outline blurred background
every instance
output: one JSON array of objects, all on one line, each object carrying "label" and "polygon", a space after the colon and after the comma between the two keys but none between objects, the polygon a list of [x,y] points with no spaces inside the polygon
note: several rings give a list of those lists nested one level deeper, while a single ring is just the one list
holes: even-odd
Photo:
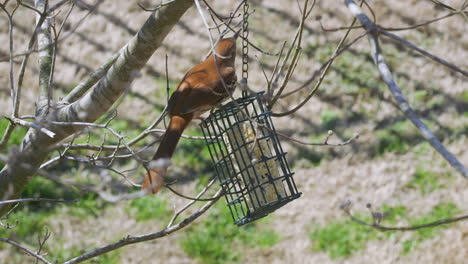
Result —
[{"label": "blurred background", "polygon": [[[423,263],[464,263],[468,257],[468,222],[410,232],[380,232],[352,222],[339,207],[344,200],[351,200],[353,213],[365,220],[372,220],[366,205],[370,202],[374,209],[387,213],[383,225],[415,225],[468,213],[468,182],[437,154],[398,109],[386,85],[382,82],[370,56],[368,42],[364,37],[336,59],[318,92],[305,106],[290,116],[274,119],[277,129],[283,133],[306,142],[323,142],[329,130],[335,131],[330,143],[340,143],[359,133],[360,137],[348,145],[340,147],[307,146],[284,140],[288,160],[295,173],[295,181],[302,196],[264,219],[242,227],[235,227],[223,199],[189,227],[164,238],[125,247],[95,259],[87,263]],[[59,262],[120,239],[128,234],[136,235],[154,232],[165,227],[176,209],[189,202],[165,189],[157,195],[115,203],[105,202],[95,194],[65,183],[71,181],[87,186],[112,184],[126,191],[134,191],[116,173],[72,160],[62,160],[47,169],[61,178],[61,184],[40,176],[33,177],[22,197],[37,197],[79,199],[76,204],[64,205],[39,203],[22,204],[3,222],[18,225],[12,229],[0,229],[0,237],[9,237],[32,248],[37,247],[37,237],[47,229],[53,233],[45,247],[49,259]],[[383,52],[404,94],[426,124],[463,164],[468,165],[468,83],[466,78],[382,36]],[[54,89],[57,101],[130,40],[149,15],[132,1],[87,1],[79,1],[65,25],[57,55]],[[169,88],[174,89],[187,70],[203,59],[210,46],[206,29],[196,9],[192,7],[170,33],[119,103],[112,127],[131,139],[145,129],[159,114],[167,101],[165,60],[168,55]],[[305,25],[302,56],[287,89],[292,91],[306,83],[331,55],[345,31],[324,31],[319,22],[327,29],[349,26],[352,18],[343,1],[318,1]],[[249,0],[255,12],[250,16],[250,41],[267,51],[278,51],[285,40],[290,43],[300,22],[299,6],[295,0],[269,1]],[[416,29],[394,32],[420,47],[464,69],[468,69],[468,24],[460,14]],[[204,141],[181,139],[170,170],[171,179],[178,181],[173,188],[193,197],[215,176]],[[430,1],[413,0],[405,1],[369,0],[379,26],[398,28],[418,24],[444,15],[449,12]],[[256,91],[266,90],[262,69],[271,74],[277,59],[250,48],[249,86]],[[37,92],[37,55],[32,53],[25,77],[20,115],[34,115]],[[15,16],[14,46],[17,53],[26,49],[34,24],[34,12],[21,7]],[[0,60],[0,115],[9,115],[8,61]],[[0,263],[34,263],[34,259],[5,244],[0,244]],[[307,95],[313,84],[281,100],[273,110],[279,112],[293,108]],[[0,58],[8,57],[8,21],[3,12],[0,16]],[[220,14],[228,15],[240,2],[236,0],[208,1]],[[100,144],[105,136],[103,130],[91,130],[74,141]],[[120,171],[137,167],[136,160],[119,158],[113,166]],[[10,148],[20,143],[27,129],[17,127],[9,143]],[[185,134],[201,136],[198,123],[193,122]],[[144,171],[140,168],[127,174],[135,181],[140,182]],[[458,8],[464,0],[446,0],[445,4]],[[157,143],[143,152],[149,159],[157,148]],[[155,134],[145,139],[142,144],[150,144],[160,136]],[[350,40],[364,32],[361,28],[351,32]],[[0,134],[4,133],[8,120],[1,119]],[[59,25],[66,15],[63,10],[55,19]],[[154,0],[139,2],[146,7],[155,6]],[[116,144],[118,140],[106,135],[108,144]],[[14,65],[17,72],[21,59],[17,58]],[[237,57],[238,73],[240,78],[240,56]],[[75,157],[86,153],[74,151]],[[186,216],[197,208],[190,208]]]}]

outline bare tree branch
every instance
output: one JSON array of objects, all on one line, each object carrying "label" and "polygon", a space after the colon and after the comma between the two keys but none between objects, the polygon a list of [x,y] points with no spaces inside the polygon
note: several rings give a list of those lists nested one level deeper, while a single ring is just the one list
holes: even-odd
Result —
[{"label": "bare tree branch", "polygon": [[361,10],[354,2],[353,0],[345,0],[345,2],[351,12],[361,23],[365,28],[368,33],[368,37],[371,48],[371,54],[384,82],[386,83],[390,91],[394,97],[400,109],[405,115],[416,127],[424,137],[442,157],[448,161],[450,165],[456,169],[463,177],[468,178],[468,171],[459,160],[448,151],[427,126],[422,122],[405,98],[399,87],[394,80],[391,72],[382,54],[378,41],[378,35],[379,31],[378,26],[373,23]]},{"label": "bare tree branch", "polygon": [[359,138],[360,135],[356,132],[352,137],[345,141],[338,143],[330,143],[329,141],[330,137],[334,135],[334,132],[331,130],[329,130],[326,137],[324,141],[320,143],[310,142],[305,142],[301,140],[292,137],[280,132],[276,131],[274,132],[278,135],[296,143],[303,144],[301,145],[318,146],[344,146],[349,144]]},{"label": "bare tree branch", "polygon": [[[224,20],[228,19],[230,22],[235,16],[235,12],[236,14],[238,10],[242,5],[242,1],[237,7],[228,18],[223,17],[216,12],[206,0],[202,0],[205,4],[210,12],[224,25],[230,30],[233,32],[237,32],[234,28],[237,26],[232,26]],[[275,53],[267,52],[260,48],[249,40],[245,39],[241,36],[238,36],[244,40],[252,47],[263,54],[271,56],[278,56],[279,52]]]},{"label": "bare tree branch", "polygon": [[[150,15],[146,22],[134,38],[121,50],[118,58],[102,79],[89,92],[73,103],[68,105],[59,104],[54,111],[50,111],[44,120],[63,122],[93,122],[106,112],[120,96],[130,85],[137,74],[154,52],[161,44],[165,37],[180,18],[193,3],[191,0],[175,0]],[[84,128],[71,125],[63,126],[46,122],[48,129],[58,134],[52,139],[34,130],[29,130],[24,139],[15,158],[8,163],[0,172],[0,197],[7,199],[17,199],[28,182],[28,177],[34,173],[47,156],[52,147],[65,138]],[[8,206],[0,206],[0,216],[8,211]]]},{"label": "bare tree branch", "polygon": [[76,200],[63,200],[59,199],[41,198],[21,198],[23,199],[5,200],[0,201],[0,204],[20,203],[29,202],[43,202],[62,203],[74,203],[78,201]]},{"label": "bare tree branch", "polygon": [[345,51],[347,50],[361,39],[367,35],[367,33],[365,32],[354,39],[347,44],[342,47],[339,51],[334,54],[324,63],[321,65],[320,69],[316,70],[312,76],[305,82],[302,85],[295,89],[282,95],[281,98],[285,98],[305,88],[310,84],[323,72],[325,68],[329,67],[328,65]]},{"label": "bare tree branch", "polygon": [[87,79],[83,81],[74,88],[73,88],[71,92],[64,97],[62,101],[68,103],[73,103],[81,97],[93,86],[104,76],[120,55],[120,53],[116,53],[110,58],[109,58],[107,62],[102,65],[95,71],[90,74]]},{"label": "bare tree branch", "polygon": [[[172,226],[173,226],[176,220],[180,215],[182,213],[196,202],[198,201],[196,200],[192,200],[187,203],[187,204],[177,211],[169,222],[167,226],[168,228]],[[205,188],[203,188],[195,198],[199,198],[208,191],[209,188],[214,184],[217,179],[218,178],[215,178],[211,180]]]},{"label": "bare tree branch", "polygon": [[[44,113],[49,111],[51,96],[52,98],[52,92],[50,88],[50,79],[52,70],[53,52],[53,47],[50,29],[50,18],[45,18],[44,21],[37,32],[38,48],[40,50],[39,55],[39,97],[37,103],[37,108],[39,112]],[[42,0],[35,0],[35,6],[37,10],[41,13],[37,14],[36,19],[36,23],[38,24],[42,17],[41,12],[44,14],[48,7],[48,1]]]},{"label": "bare tree branch", "polygon": [[371,210],[371,214],[373,221],[371,224],[354,216],[351,212],[351,201],[347,201],[339,207],[349,216],[351,220],[357,223],[362,225],[371,227],[380,231],[413,231],[421,229],[430,228],[462,221],[468,220],[468,215],[461,216],[447,219],[439,220],[424,224],[420,225],[411,226],[393,227],[384,226],[379,223],[384,219],[383,213],[374,211],[371,209],[371,205],[369,204],[366,206]]},{"label": "bare tree branch", "polygon": [[[301,43],[304,30],[304,25],[306,20],[310,14],[312,10],[315,5],[316,1],[314,0],[310,8],[308,6],[308,0],[305,0],[301,20],[299,27],[294,40],[289,51],[288,52],[285,59],[284,58],[283,64],[280,68],[278,72],[274,81],[272,82],[277,82],[278,79],[282,72],[283,67],[285,66],[297,40],[297,44],[293,56],[282,83],[278,91],[274,97],[273,97],[269,103],[269,108],[272,108],[276,102],[280,97],[287,85],[296,67],[299,60],[300,55],[302,51]],[[274,89],[271,89],[271,93],[274,94]]]},{"label": "bare tree branch", "polygon": [[295,107],[292,109],[282,113],[277,113],[273,112],[271,116],[277,117],[281,117],[289,115],[295,112],[304,106],[313,96],[320,86],[328,71],[337,56],[349,34],[354,25],[356,21],[354,18],[348,30],[342,38],[335,49],[334,53],[328,61],[325,66],[322,72],[318,81],[314,87],[309,93],[304,100]]},{"label": "bare tree branch", "polygon": [[[39,247],[37,251],[36,250],[36,254],[40,255],[40,253],[42,250],[45,244],[50,237],[52,233],[49,231],[47,227],[46,226],[44,234],[42,237],[42,233],[38,235],[38,241]],[[36,264],[38,263],[39,259],[36,259]]]},{"label": "bare tree branch", "polygon": [[46,259],[40,255],[29,249],[10,239],[0,238],[0,242],[8,243],[9,244],[14,246],[19,249],[23,251],[27,254],[39,260],[44,263],[49,264],[54,264]]},{"label": "bare tree branch", "polygon": [[399,31],[415,29],[419,27],[426,26],[435,22],[443,20],[457,14],[454,12],[453,12],[446,15],[420,23],[413,25],[405,27],[386,27],[380,26],[381,29],[389,31]]},{"label": "bare tree branch", "polygon": [[16,124],[14,125],[18,125],[26,127],[35,129],[43,133],[51,138],[55,137],[56,134],[48,129],[36,123],[27,121],[18,118],[14,118],[6,117],[4,118],[10,121],[10,122]]},{"label": "bare tree branch", "polygon": [[172,233],[181,229],[190,224],[209,209],[220,197],[222,190],[221,188],[213,197],[218,197],[218,199],[208,202],[204,205],[197,211],[177,224],[166,228],[160,231],[154,233],[138,236],[128,236],[124,238],[119,241],[97,249],[74,258],[66,261],[62,264],[72,264],[79,263],[122,247],[131,244],[152,240],[166,236]]},{"label": "bare tree branch", "polygon": [[158,10],[162,7],[171,3],[173,1],[167,1],[169,2],[165,2],[160,4],[155,7],[151,8],[147,8],[142,5],[144,4],[138,3],[137,4],[138,6],[145,11],[150,12],[154,12]]},{"label": "bare tree branch", "polygon": [[61,7],[64,4],[68,2],[74,1],[72,2],[74,3],[78,0],[61,0],[61,1],[57,3],[51,7],[47,10],[47,14],[49,14],[53,12],[57,9]]},{"label": "bare tree branch", "polygon": [[[1,5],[0,8],[4,11],[8,18],[8,25],[9,47],[9,62],[10,66],[9,73],[10,89],[10,93],[12,105],[11,112],[11,116],[16,116],[18,111],[17,106],[16,98],[18,91],[15,90],[14,81],[14,65],[13,61],[14,45],[14,33],[13,20],[13,16],[19,5],[17,4],[11,12],[8,12],[5,5]],[[15,126],[11,123],[9,123],[5,132],[0,142],[0,150],[6,146]]]},{"label": "bare tree branch", "polygon": [[428,52],[418,47],[412,43],[392,33],[379,29],[379,33],[380,33],[392,39],[397,41],[410,48],[415,50],[421,54],[428,57],[433,60],[449,68],[454,71],[458,72],[467,77],[468,77],[468,71],[463,70],[451,63],[447,62],[447,61]]}]

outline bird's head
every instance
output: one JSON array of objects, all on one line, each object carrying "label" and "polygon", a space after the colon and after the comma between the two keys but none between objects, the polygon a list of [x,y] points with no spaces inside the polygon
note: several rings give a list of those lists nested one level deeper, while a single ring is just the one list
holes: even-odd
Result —
[{"label": "bird's head", "polygon": [[234,59],[236,55],[236,38],[228,38],[224,39],[221,39],[218,43],[215,48],[217,54],[227,58],[230,59]]}]

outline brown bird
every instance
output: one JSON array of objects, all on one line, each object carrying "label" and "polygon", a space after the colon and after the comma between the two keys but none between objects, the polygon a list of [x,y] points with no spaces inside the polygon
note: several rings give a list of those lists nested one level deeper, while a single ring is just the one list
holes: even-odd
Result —
[{"label": "brown bird", "polygon": [[[216,56],[212,53],[209,57],[189,70],[185,75],[169,99],[167,110],[170,116],[170,122],[156,153],[153,158],[154,161],[161,159],[171,159],[181,135],[192,119],[197,118],[202,114],[229,97],[233,92],[237,78],[235,72],[236,40],[238,33],[236,33],[234,37],[220,40],[215,48]],[[150,169],[145,176],[142,189],[152,193],[157,193],[164,183],[164,178],[167,174],[167,170],[165,166]]]}]

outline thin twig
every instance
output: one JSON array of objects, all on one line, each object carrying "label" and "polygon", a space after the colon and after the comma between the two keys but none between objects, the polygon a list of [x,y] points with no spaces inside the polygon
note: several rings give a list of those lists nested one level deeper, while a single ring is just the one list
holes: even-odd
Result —
[{"label": "thin twig", "polygon": [[137,3],[138,6],[145,11],[150,12],[154,12],[167,5],[175,1],[176,0],[171,0],[173,1],[168,1],[160,4],[153,8],[144,7],[143,4],[139,3]]},{"label": "thin twig", "polygon": [[[70,29],[64,37],[60,39],[50,43],[41,48],[34,49],[32,44],[36,41],[36,34],[33,33],[37,32],[44,20],[47,16],[51,12],[56,9],[56,8],[49,12],[43,13],[42,17],[42,21],[36,25],[36,26],[31,37],[30,44],[25,51],[19,52],[13,55],[13,58],[26,56],[26,57],[34,53],[40,52],[50,48],[58,43],[62,42],[74,34],[78,28],[78,27],[82,25],[86,18],[94,12],[97,8],[104,0],[99,0],[96,4],[92,6],[89,10],[76,24],[72,29]],[[6,57],[1,57],[0,62],[8,58]],[[76,3],[77,0],[73,0],[73,3]],[[50,10],[53,8],[49,9]],[[26,60],[27,62],[27,57]]]},{"label": "thin twig", "polygon": [[452,218],[439,220],[431,222],[425,224],[410,226],[392,227],[384,226],[379,223],[384,219],[383,214],[379,212],[375,212],[371,210],[371,214],[373,221],[371,224],[354,216],[351,212],[351,204],[348,200],[347,203],[339,207],[349,216],[351,220],[357,223],[362,225],[371,227],[380,231],[413,231],[421,229],[430,228],[462,221],[468,220],[468,215],[465,215]]},{"label": "thin twig", "polygon": [[18,118],[10,117],[5,117],[5,119],[8,119],[13,124],[35,129],[43,133],[51,138],[54,138],[56,134],[48,129],[36,123],[31,122],[23,120]]},{"label": "thin twig", "polygon": [[[42,233],[38,235],[38,241],[39,247],[37,251],[36,250],[36,254],[40,255],[40,253],[42,250],[45,244],[50,237],[52,233],[49,231],[47,227],[45,229],[44,235],[42,238]],[[36,259],[36,264],[38,263],[39,259]]]},{"label": "thin twig", "polygon": [[415,126],[419,130],[423,136],[441,156],[464,177],[468,179],[468,170],[456,157],[452,155],[432,132],[421,120],[416,113],[411,107],[405,98],[400,88],[393,78],[392,73],[387,65],[383,56],[381,50],[378,40],[378,32],[383,33],[378,28],[361,10],[354,2],[353,0],[344,0],[350,11],[361,23],[365,28],[368,33],[368,37],[371,48],[371,54],[376,65],[380,73],[382,78],[388,87],[400,109],[405,115]]},{"label": "thin twig", "polygon": [[3,216],[0,219],[0,225],[6,229],[12,229],[16,227],[19,222],[17,218],[13,226],[8,223],[5,224],[1,221],[8,219],[9,215],[19,206],[19,203],[16,203],[16,204],[12,206],[10,210]]},{"label": "thin twig", "polygon": [[[354,18],[349,27],[347,31],[340,41],[335,49],[334,53],[327,64],[326,65],[323,70],[318,81],[314,87],[309,93],[304,100],[295,107],[292,109],[282,113],[277,113],[273,112],[272,115],[274,117],[281,117],[289,115],[295,112],[304,106],[313,96],[320,86],[332,64],[334,61],[334,59],[340,50],[352,29],[356,21],[356,18]],[[362,0],[361,5],[364,4]]]},{"label": "thin twig", "polygon": [[43,202],[62,203],[74,203],[78,201],[76,200],[63,200],[59,199],[43,198],[20,198],[22,199],[6,200],[0,201],[0,205],[3,204],[17,203],[32,202]]},{"label": "thin twig", "polygon": [[[11,109],[11,114],[14,118],[16,116],[18,111],[16,105],[16,98],[18,91],[15,90],[14,81],[14,63],[13,59],[14,47],[14,35],[13,16],[18,7],[18,3],[14,9],[9,13],[4,5],[0,6],[0,7],[6,14],[8,18],[8,23],[9,45],[9,63],[10,67],[9,71],[10,91],[11,100],[12,104]],[[11,135],[16,125],[9,123],[5,132],[0,142],[0,151],[6,146]]]},{"label": "thin twig", "polygon": [[38,259],[44,263],[48,264],[52,264],[52,262],[50,262],[46,259],[40,255],[29,249],[10,239],[0,238],[0,242],[8,243],[9,244],[14,246],[19,249],[23,251],[27,254],[37,259]]},{"label": "thin twig", "polygon": [[140,242],[152,240],[166,236],[179,230],[190,224],[203,214],[219,199],[222,188],[212,197],[219,197],[216,200],[208,202],[196,212],[183,220],[177,224],[154,233],[138,236],[131,236],[129,235],[123,238],[119,241],[97,249],[74,258],[66,261],[62,264],[72,264],[79,263],[84,261],[106,253],[130,244],[138,243]]},{"label": "thin twig", "polygon": [[196,197],[191,197],[183,194],[177,191],[170,186],[170,184],[165,184],[166,189],[167,188],[176,195],[189,200],[196,201],[212,201],[217,199],[220,197],[206,198],[199,198],[198,196]]},{"label": "thin twig", "polygon": [[449,13],[449,14],[424,22],[418,24],[405,27],[390,27],[378,26],[382,29],[388,31],[401,31],[414,29],[419,27],[426,26],[433,23],[450,17],[454,15],[456,15],[456,13]]},{"label": "thin twig", "polygon": [[[131,140],[126,143],[130,146],[134,145],[143,139],[148,135],[152,133],[165,133],[166,130],[160,129],[154,129],[163,119],[167,113],[166,114],[166,107],[162,112],[160,116],[147,128],[137,136]],[[81,144],[74,144],[70,146],[70,149],[80,149],[99,150],[99,149],[112,151],[125,149],[125,146],[109,145],[99,145],[101,146],[89,144],[88,142]],[[198,137],[192,136],[182,135],[182,137],[192,139],[203,139]],[[59,144],[58,147],[67,147],[69,144]]]},{"label": "thin twig", "polygon": [[166,85],[166,93],[167,99],[166,97],[167,103],[169,103],[170,95],[169,79],[168,62],[168,56],[166,52],[165,57],[165,69]]},{"label": "thin twig", "polygon": [[[173,225],[180,214],[182,213],[196,202],[196,200],[192,200],[187,203],[187,204],[177,211],[169,222],[167,226],[168,228],[172,226],[174,226]],[[195,198],[199,198],[207,192],[210,187],[214,184],[217,179],[218,178],[214,178],[203,188]]]},{"label": "thin twig", "polygon": [[437,5],[438,6],[440,6],[444,8],[452,11],[456,11],[456,9],[441,2],[437,0],[428,0],[430,1]]},{"label": "thin twig", "polygon": [[[209,11],[215,15],[221,23],[223,23],[227,28],[233,32],[236,32],[235,27],[230,26],[229,24],[224,21],[225,19],[216,12],[210,5],[206,0],[202,0],[208,8]],[[244,39],[248,44],[256,50],[262,53],[263,54],[271,56],[278,56],[279,52],[275,53],[267,52],[263,50],[256,45],[251,42],[247,39]],[[235,14],[242,5],[242,0],[241,2],[232,14],[233,15],[228,18],[230,22],[233,17],[234,19]],[[239,38],[243,39],[244,38],[240,35],[239,34]]]},{"label": "thin twig", "polygon": [[289,92],[285,93],[281,96],[281,98],[285,98],[305,88],[315,80],[324,70],[331,61],[336,59],[339,56],[345,51],[347,50],[361,39],[367,35],[367,31],[357,37],[351,41],[346,45],[342,47],[339,51],[334,54],[324,63],[322,65],[319,69],[315,71],[311,78],[310,78],[300,86],[297,88]]},{"label": "thin twig", "polygon": [[10,67],[9,71],[10,93],[12,106],[11,104],[11,115],[14,116],[16,115],[15,110],[15,92],[16,94],[14,83],[14,63],[13,59],[14,47],[14,33],[13,16],[18,7],[18,5],[16,5],[14,9],[10,12],[6,11],[8,10],[3,6],[1,6],[2,9],[6,14],[8,18],[8,24],[9,46],[9,63]]},{"label": "thin twig", "polygon": [[275,131],[276,134],[287,139],[292,141],[303,145],[318,146],[332,146],[330,147],[337,146],[344,146],[349,144],[359,138],[360,135],[356,132],[352,137],[345,141],[338,143],[329,143],[328,141],[331,136],[334,135],[334,131],[329,130],[326,137],[324,141],[320,143],[306,142],[292,137],[277,131]]},{"label": "thin twig", "polygon": [[78,126],[93,127],[106,129],[110,132],[122,142],[127,150],[134,155],[134,158],[141,162],[143,162],[139,156],[135,154],[135,153],[128,143],[125,142],[124,137],[109,126],[109,123],[114,119],[112,118],[105,124],[99,124],[84,122],[65,122],[51,121],[47,121],[49,122],[56,125],[67,126]]},{"label": "thin twig", "polygon": [[[285,58],[282,66],[278,72],[278,78],[282,71],[284,65],[286,64],[290,54],[294,45],[297,39],[297,43],[294,54],[286,74],[280,87],[276,94],[271,100],[268,107],[271,109],[280,97],[287,85],[297,65],[302,49],[301,45],[303,34],[305,22],[310,14],[310,12],[315,5],[316,1],[314,0],[311,7],[308,13],[308,0],[306,0],[304,3],[303,11],[300,24],[297,33],[290,49],[287,54],[286,58]],[[270,93],[274,93],[273,89]]]},{"label": "thin twig", "polygon": [[47,10],[47,14],[49,14],[53,12],[57,9],[61,7],[64,4],[68,2],[73,1],[74,4],[77,0],[61,0],[61,1],[57,3],[53,6],[51,7]]},{"label": "thin twig", "polygon": [[28,4],[24,3],[22,2],[24,1],[18,0],[17,0],[17,4],[18,3],[22,6],[27,8],[35,12],[39,15],[41,15],[44,13],[42,12],[36,8]]},{"label": "thin twig", "polygon": [[467,77],[468,77],[468,71],[463,70],[451,63],[426,51],[418,47],[414,44],[392,33],[379,29],[378,32],[394,40],[395,40],[404,45],[437,62],[453,70],[454,71],[458,72]]},{"label": "thin twig", "polygon": [[217,53],[215,49],[215,47],[216,43],[215,43],[211,34],[210,27],[211,26],[209,26],[200,4],[199,0],[194,0],[195,4],[204,24],[206,29],[207,29],[211,47],[211,51],[214,55],[216,57],[222,58],[224,59],[225,57],[218,54]]},{"label": "thin twig", "polygon": [[72,11],[75,6],[76,1],[73,1],[67,13],[64,18],[58,31],[57,33],[55,26],[55,22],[51,27],[53,31],[54,35],[54,40],[51,42],[52,46],[52,58],[50,74],[48,82],[49,95],[48,98],[48,103],[50,106],[51,95],[52,97],[51,91],[53,83],[55,70],[56,60],[57,55],[58,51],[58,44],[61,33]]}]

